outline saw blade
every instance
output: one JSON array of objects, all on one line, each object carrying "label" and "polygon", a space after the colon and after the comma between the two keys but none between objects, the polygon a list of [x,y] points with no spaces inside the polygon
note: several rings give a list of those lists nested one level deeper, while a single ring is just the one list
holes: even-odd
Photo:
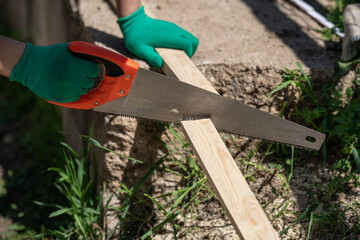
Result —
[{"label": "saw blade", "polygon": [[319,150],[325,138],[325,135],[311,129],[248,106],[240,102],[233,100],[185,83],[173,78],[147,70],[139,69],[128,95],[117,99],[94,108],[95,111],[148,119],[163,122],[169,122],[178,123],[184,120],[195,119],[210,118],[218,131],[260,139],[282,143],[315,150]]}]

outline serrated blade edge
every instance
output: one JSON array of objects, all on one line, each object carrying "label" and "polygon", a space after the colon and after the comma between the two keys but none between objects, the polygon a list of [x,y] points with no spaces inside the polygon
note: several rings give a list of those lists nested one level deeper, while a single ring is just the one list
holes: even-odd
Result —
[{"label": "serrated blade edge", "polygon": [[318,132],[300,125],[248,106],[242,103],[213,93],[188,84],[167,76],[150,71],[139,69],[133,84],[128,95],[110,102],[104,104],[93,109],[97,111],[148,119],[163,122],[172,122],[176,123],[188,119],[193,119],[210,118],[214,124],[217,130],[238,135],[278,142],[282,143],[315,150],[319,150],[325,138],[324,134]]}]

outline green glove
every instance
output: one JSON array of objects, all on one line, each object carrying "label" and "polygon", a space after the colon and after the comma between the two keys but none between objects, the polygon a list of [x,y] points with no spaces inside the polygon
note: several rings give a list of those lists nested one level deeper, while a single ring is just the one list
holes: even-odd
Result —
[{"label": "green glove", "polygon": [[47,100],[61,103],[77,101],[80,97],[82,95],[88,92],[88,89],[94,85],[94,78],[98,76],[100,72],[99,68],[97,64],[74,56],[68,49],[69,42],[67,43],[45,46],[35,46],[28,42],[25,51],[19,63],[14,68],[10,76],[10,81],[16,81],[27,87],[34,93],[40,97]]},{"label": "green glove", "polygon": [[163,65],[163,61],[159,54],[155,50],[155,48],[171,48],[184,50],[190,58],[195,52],[199,43],[198,39],[190,33],[176,25],[176,24],[160,20],[153,19],[147,16],[144,11],[144,7],[143,6],[132,14],[126,17],[117,19],[117,21],[123,33],[125,41],[125,46],[133,53],[139,57],[146,60],[154,67],[159,68]]}]

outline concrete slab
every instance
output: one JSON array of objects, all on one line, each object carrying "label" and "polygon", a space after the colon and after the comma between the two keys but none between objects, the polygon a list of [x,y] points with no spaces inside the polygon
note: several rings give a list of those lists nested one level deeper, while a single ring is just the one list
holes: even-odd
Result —
[{"label": "concrete slab", "polygon": [[[153,1],[143,0],[148,10],[160,19],[171,21],[186,29],[199,38],[200,44],[196,53],[192,59],[221,94],[240,100],[250,105],[276,114],[284,99],[281,93],[275,97],[266,98],[265,95],[278,86],[281,81],[280,72],[285,68],[296,68],[296,62],[300,62],[307,71],[313,76],[313,80],[319,84],[329,79],[333,73],[333,65],[340,52],[339,46],[332,42],[324,41],[319,33],[314,29],[321,29],[320,25],[311,18],[288,2],[284,0],[271,1],[267,0],[254,1],[248,0],[221,0],[193,1],[189,0],[179,1],[159,0]],[[103,2],[91,0],[93,1],[79,1],[79,13],[84,24],[94,40],[99,45],[113,49],[139,61],[123,46],[122,35],[116,22],[115,6],[113,1]],[[149,68],[145,62],[140,61],[142,67]]]},{"label": "concrete slab", "polygon": [[171,21],[188,30],[200,39],[200,44],[197,52],[193,58],[194,64],[212,64],[221,63],[225,64],[240,63],[250,66],[254,65],[263,67],[288,68],[296,68],[295,62],[299,61],[305,66],[315,71],[331,71],[333,64],[339,53],[333,43],[328,43],[322,39],[321,34],[313,29],[321,29],[320,25],[304,13],[285,0],[278,0],[274,1],[264,0],[255,1],[251,0],[218,0],[194,1],[190,0],[176,1],[163,0],[151,1],[143,1],[158,18]]},{"label": "concrete slab", "polygon": [[[299,61],[306,67],[314,71],[332,71],[333,63],[339,55],[339,48],[332,42],[327,42],[322,39],[321,34],[314,29],[322,29],[320,25],[304,13],[285,0],[270,1],[266,0],[257,1],[245,0],[219,0],[195,1],[187,0],[179,1],[159,0],[153,1],[145,0],[143,1],[151,12],[161,19],[173,22],[186,29],[199,38],[200,44],[196,53],[193,58],[194,63],[198,65],[219,63],[226,64],[241,63],[248,66],[274,67],[280,69],[284,67],[295,68],[295,62]],[[106,45],[119,50],[119,41],[113,38],[122,36],[116,21],[113,6],[107,6],[97,1],[90,1],[84,2],[80,1],[79,8],[85,24],[92,33],[95,41],[100,42],[106,37]]]}]

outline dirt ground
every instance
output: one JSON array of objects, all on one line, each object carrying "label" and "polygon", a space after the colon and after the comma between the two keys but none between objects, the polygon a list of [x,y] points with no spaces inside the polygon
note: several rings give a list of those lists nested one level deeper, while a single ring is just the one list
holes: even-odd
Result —
[{"label": "dirt ground", "polygon": [[[249,105],[277,115],[284,100],[291,102],[297,99],[296,93],[289,91],[269,97],[264,96],[277,87],[281,81],[281,71],[285,68],[296,68],[295,62],[300,62],[313,79],[313,83],[317,86],[332,79],[334,62],[342,51],[337,42],[325,41],[316,30],[322,27],[308,16],[285,0],[272,1],[268,0],[257,1],[243,0],[180,1],[158,0],[144,2],[152,14],[162,19],[174,22],[188,30],[200,39],[200,46],[192,59],[205,76],[222,95],[241,101]],[[294,165],[294,175],[288,188],[277,172],[272,174],[247,167],[247,171],[256,171],[255,180],[248,183],[276,230],[280,232],[296,219],[291,212],[303,211],[312,204],[313,196],[320,194],[333,173],[327,166],[317,167],[318,163],[314,160],[311,164],[304,166],[300,163]],[[137,180],[151,163],[152,158],[163,150],[154,151],[153,139],[149,133],[162,136],[155,124],[139,122],[120,117],[106,119],[106,125],[108,140],[104,144],[122,153],[145,160],[147,164],[142,169],[131,167],[128,161],[111,155],[106,155],[104,171],[105,179],[116,189],[120,181],[129,184]],[[186,235],[181,233],[179,239],[238,239],[235,231],[220,204],[214,197],[196,207],[188,216],[183,216],[178,220],[192,231]],[[128,56],[133,57],[123,46],[118,45],[117,38],[123,38],[115,22],[113,1],[102,3],[95,1],[79,1],[79,14],[88,32],[97,44],[119,51]],[[182,187],[183,181],[178,176],[165,172],[159,172],[151,182],[151,190],[155,196],[165,194]],[[241,162],[256,146],[257,141],[253,141],[243,138],[225,140],[240,169],[244,171],[245,166]],[[305,221],[294,225],[281,239],[305,239],[309,223]],[[346,196],[340,196],[342,201],[349,202],[355,199],[359,189],[354,189]],[[155,235],[153,239],[173,239],[169,229]],[[322,13],[331,1],[314,2],[316,8]],[[250,160],[265,167],[266,163],[261,163],[261,155],[255,156]],[[110,227],[117,223],[111,213],[108,217]],[[161,213],[155,211],[154,219],[161,222]],[[279,214],[280,210],[286,206],[286,214]],[[350,224],[357,221],[348,216]],[[143,67],[147,67],[146,63],[140,61]],[[328,239],[324,233],[323,239]],[[340,81],[339,86],[345,85]],[[321,205],[317,211],[321,211]]]},{"label": "dirt ground", "polygon": [[[340,48],[338,42],[325,41],[315,29],[322,29],[315,21],[285,0],[211,0],[201,1],[185,0],[181,1],[159,0],[152,1],[143,0],[149,10],[159,18],[174,22],[188,30],[200,39],[200,46],[192,59],[205,76],[221,94],[273,114],[279,114],[283,102],[296,100],[298,96],[292,91],[285,92],[269,97],[265,97],[269,92],[277,87],[281,81],[281,71],[285,68],[296,68],[295,62],[300,62],[312,77],[314,84],[318,86],[332,78],[334,62],[340,54]],[[243,159],[268,169],[267,163],[262,161],[262,151],[247,159],[260,141],[239,137],[232,138],[227,135],[222,135],[237,164],[243,173],[255,173],[254,178],[248,183],[275,229],[278,233],[296,220],[293,213],[303,211],[313,203],[314,198],[321,195],[335,173],[326,165],[319,166],[319,160],[314,158],[305,165],[301,163],[295,163],[293,176],[288,188],[281,176],[285,174],[284,170],[274,171],[261,170],[243,163]],[[99,137],[106,147],[145,162],[144,167],[139,167],[128,160],[107,152],[104,156],[101,172],[102,178],[109,186],[107,197],[119,189],[120,182],[130,186],[138,180],[157,157],[167,152],[156,139],[161,138],[165,141],[162,128],[155,124],[111,115],[98,115],[104,125],[97,128],[105,134]],[[72,3],[73,10],[80,21],[76,34],[99,45],[116,50],[130,57],[135,57],[124,48],[114,12],[113,1],[79,0]],[[196,206],[192,211],[178,218],[178,223],[185,227],[179,235],[179,239],[239,239],[225,212],[216,198],[212,197]],[[156,197],[184,187],[184,180],[171,172],[159,171],[149,182],[149,190]],[[302,221],[294,226],[280,239],[306,239],[309,221]],[[336,194],[333,202],[351,203],[357,200],[360,193],[360,188],[350,188],[347,194]],[[174,239],[170,227],[154,235],[153,239]],[[346,228],[358,221],[357,217],[360,213],[347,212],[345,221],[348,226],[337,226]],[[110,229],[117,225],[117,219],[113,212],[109,212],[106,219]],[[344,89],[351,83],[352,73],[338,82],[339,89]],[[326,229],[314,229],[322,235],[319,239],[343,239],[339,236],[326,236]],[[332,2],[328,0],[314,2],[320,12],[324,12],[324,8]],[[154,210],[154,222],[158,224],[162,216],[160,211]],[[113,199],[110,204],[115,206],[121,203],[121,199]],[[145,62],[137,59],[143,68],[150,68]],[[321,212],[326,206],[319,206],[316,211]],[[200,195],[200,199],[207,199],[207,195]],[[299,152],[307,156],[306,150]],[[167,163],[169,168],[176,166]],[[290,156],[283,156],[285,161]]]}]

